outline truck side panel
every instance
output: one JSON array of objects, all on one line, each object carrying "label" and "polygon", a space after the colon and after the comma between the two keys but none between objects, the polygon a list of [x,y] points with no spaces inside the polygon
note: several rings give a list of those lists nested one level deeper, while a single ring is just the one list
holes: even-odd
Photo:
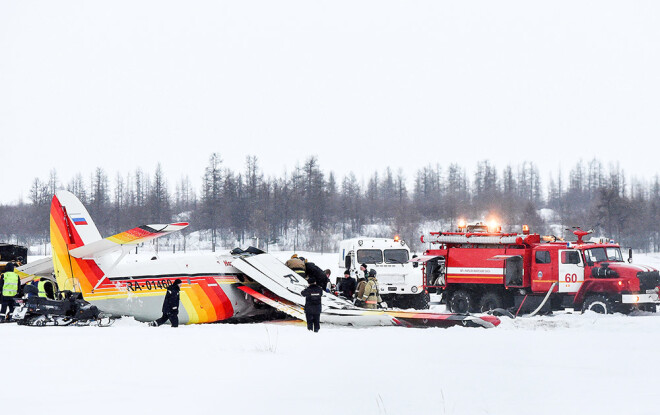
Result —
[{"label": "truck side panel", "polygon": [[496,249],[482,248],[474,249],[448,248],[447,265],[447,284],[497,284],[501,285],[504,284],[504,260],[498,259],[491,259],[496,256],[504,254],[504,248]]}]

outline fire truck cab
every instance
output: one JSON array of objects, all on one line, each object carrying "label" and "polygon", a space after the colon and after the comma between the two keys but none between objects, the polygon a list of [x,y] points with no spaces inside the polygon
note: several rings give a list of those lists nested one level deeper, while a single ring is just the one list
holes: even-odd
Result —
[{"label": "fire truck cab", "polygon": [[[582,239],[590,233],[576,228],[573,233],[578,237],[576,242],[559,241],[554,237],[543,237],[531,233],[524,226],[522,234],[495,232],[480,229],[476,232],[463,228],[456,232],[432,232],[423,236],[421,241],[432,245],[418,261],[424,263],[423,274],[424,288],[430,292],[443,293],[443,300],[452,312],[484,312],[497,308],[514,308],[516,312],[540,311],[545,312],[567,308],[596,311],[601,313],[628,312],[635,308],[655,312],[659,299],[660,274],[656,269],[624,262],[619,245],[609,241],[590,242]],[[627,261],[632,262],[632,251]]]},{"label": "fire truck cab", "polygon": [[341,241],[339,249],[339,267],[348,269],[356,280],[360,277],[360,264],[365,263],[369,269],[376,270],[380,297],[391,307],[424,309],[429,308],[429,294],[422,289],[422,273],[416,264],[410,263],[410,250],[405,241],[401,240],[397,237],[393,238],[382,238],[360,237]]}]

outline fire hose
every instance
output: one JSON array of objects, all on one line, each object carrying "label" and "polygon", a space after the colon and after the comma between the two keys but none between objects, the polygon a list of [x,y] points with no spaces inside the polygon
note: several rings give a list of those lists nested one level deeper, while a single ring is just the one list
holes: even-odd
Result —
[{"label": "fire hose", "polygon": [[532,317],[541,310],[549,298],[554,288],[557,284],[557,282],[554,282],[551,286],[542,302],[528,317]]},{"label": "fire hose", "polygon": [[[505,315],[511,318],[515,318],[519,316],[518,315],[527,298],[527,294],[523,299],[515,314],[515,315],[507,310],[499,308],[495,309],[491,311],[494,315],[495,311],[501,315]],[[546,303],[550,296],[554,288],[557,284],[557,282],[554,282],[549,289],[540,305],[530,314],[524,317],[532,317],[536,315],[543,307]]]}]

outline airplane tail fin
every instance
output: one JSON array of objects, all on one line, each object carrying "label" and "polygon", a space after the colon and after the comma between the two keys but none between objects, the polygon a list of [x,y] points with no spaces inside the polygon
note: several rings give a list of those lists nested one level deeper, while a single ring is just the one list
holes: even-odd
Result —
[{"label": "airplane tail fin", "polygon": [[[52,249],[53,266],[59,289],[87,293],[93,293],[103,280],[106,272],[111,273],[113,269],[132,246],[152,240],[181,230],[188,226],[188,223],[159,224],[144,225],[103,239],[86,209],[77,197],[69,191],[57,191],[52,200],[50,218],[50,233]],[[123,252],[118,258],[113,259],[111,254]]]},{"label": "airplane tail fin", "polygon": [[77,197],[68,191],[61,190],[56,192],[51,202],[50,221],[50,235],[52,250],[53,265],[58,286],[60,290],[70,290],[84,293],[91,291],[96,284],[103,278],[104,273],[93,259],[74,258],[70,254],[71,250],[103,239],[86,209]]}]

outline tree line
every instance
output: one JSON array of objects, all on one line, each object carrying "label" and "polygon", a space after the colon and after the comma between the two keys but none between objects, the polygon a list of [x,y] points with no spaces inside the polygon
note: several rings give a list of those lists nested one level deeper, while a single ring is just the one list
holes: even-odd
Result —
[{"label": "tree line", "polygon": [[261,244],[279,244],[281,248],[330,251],[337,240],[372,232],[370,225],[383,225],[415,244],[425,223],[443,223],[446,231],[456,226],[457,219],[480,220],[497,219],[507,231],[519,230],[520,225],[527,224],[536,232],[563,236],[567,227],[578,226],[615,239],[623,245],[646,251],[660,251],[660,180],[657,175],[649,180],[629,179],[617,164],[605,167],[598,159],[577,162],[568,172],[558,171],[548,176],[545,186],[534,162],[509,165],[499,170],[488,160],[478,161],[471,175],[458,163],[429,165],[418,168],[410,182],[402,170],[384,169],[361,181],[352,173],[339,177],[322,169],[315,155],[281,176],[266,176],[260,167],[257,156],[247,156],[243,170],[236,171],[224,166],[220,154],[212,153],[201,179],[194,182],[187,176],[181,177],[171,187],[159,164],[151,174],[140,169],[110,177],[104,169],[98,168],[88,176],[78,174],[66,183],[61,182],[54,169],[47,178],[34,178],[27,200],[11,205],[0,205],[0,240],[24,243],[40,243],[48,238],[50,201],[55,190],[65,188],[81,199],[104,237],[143,224],[187,221],[192,224],[184,231],[184,236],[196,231],[210,242],[212,248],[228,248],[257,237]]}]

